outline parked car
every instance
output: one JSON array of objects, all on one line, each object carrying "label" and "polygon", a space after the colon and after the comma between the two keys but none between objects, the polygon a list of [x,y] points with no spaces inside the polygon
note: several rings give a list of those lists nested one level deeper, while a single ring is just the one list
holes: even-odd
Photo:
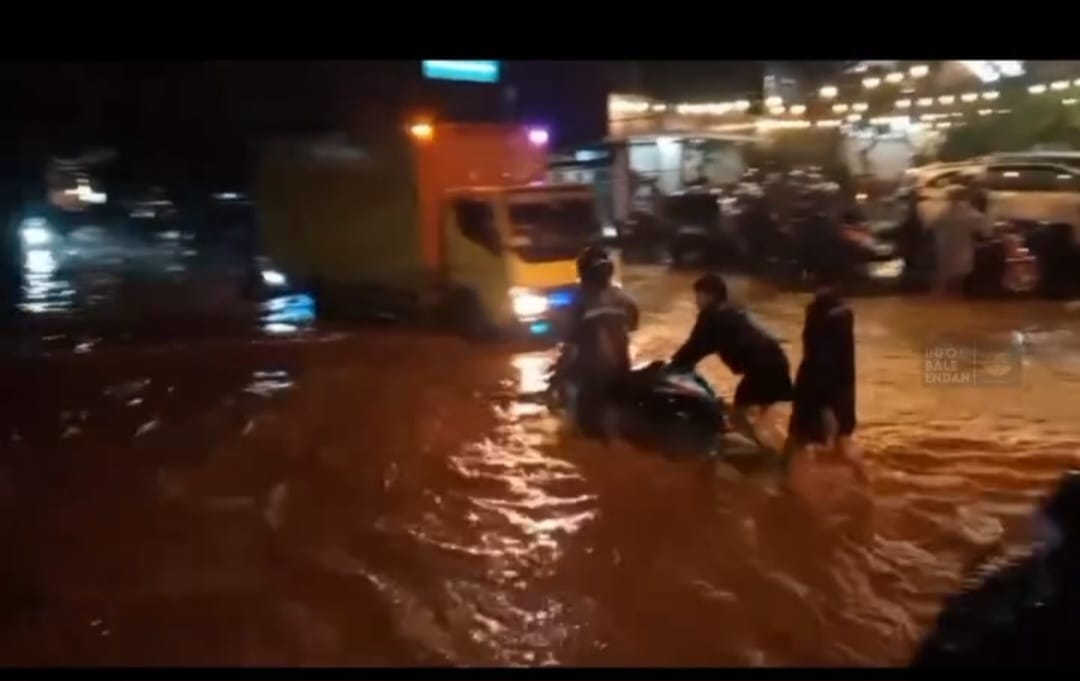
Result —
[{"label": "parked car", "polygon": [[992,163],[1010,163],[1025,162],[1048,163],[1067,166],[1075,169],[1080,167],[1080,152],[1074,151],[1028,151],[1026,152],[1006,152],[992,154],[985,159]]},{"label": "parked car", "polygon": [[1080,244],[1080,167],[1031,160],[997,161],[991,159],[988,163],[954,166],[928,177],[918,188],[920,220],[925,224],[933,222],[945,208],[947,201],[946,193],[949,187],[959,183],[982,187],[986,192],[988,217],[995,222],[1018,222],[1065,224],[1072,226],[1074,243]]},{"label": "parked car", "polygon": [[685,264],[707,264],[717,266],[732,265],[740,260],[741,250],[734,232],[734,198],[719,190],[693,190],[667,196],[663,202],[663,214],[671,229],[670,252],[673,264],[677,266]]},{"label": "parked car", "polygon": [[966,170],[986,164],[987,160],[985,156],[956,162],[937,162],[909,169],[905,172],[902,184],[904,188],[916,188],[924,186],[935,179],[944,175]]}]

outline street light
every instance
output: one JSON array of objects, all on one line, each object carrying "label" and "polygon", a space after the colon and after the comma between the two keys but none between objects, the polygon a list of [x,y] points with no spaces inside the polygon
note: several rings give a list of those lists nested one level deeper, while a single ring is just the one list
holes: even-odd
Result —
[{"label": "street light", "polygon": [[838,94],[838,90],[835,86],[827,85],[820,88],[819,93],[820,97],[824,99],[831,99],[835,98]]},{"label": "street light", "polygon": [[434,131],[433,127],[431,124],[423,122],[419,122],[412,125],[409,130],[411,135],[418,140],[429,140],[433,137]]},{"label": "street light", "polygon": [[925,65],[917,65],[910,67],[909,74],[914,78],[923,78],[929,74],[929,66]]}]

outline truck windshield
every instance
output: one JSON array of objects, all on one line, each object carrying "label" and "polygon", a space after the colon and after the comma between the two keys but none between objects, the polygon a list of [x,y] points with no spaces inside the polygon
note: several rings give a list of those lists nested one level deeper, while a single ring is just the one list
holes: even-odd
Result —
[{"label": "truck windshield", "polygon": [[509,214],[513,232],[511,243],[516,253],[527,261],[533,262],[558,260],[574,258],[586,245],[601,237],[602,231],[596,212],[596,207],[591,196],[556,196],[537,194],[511,195]]}]

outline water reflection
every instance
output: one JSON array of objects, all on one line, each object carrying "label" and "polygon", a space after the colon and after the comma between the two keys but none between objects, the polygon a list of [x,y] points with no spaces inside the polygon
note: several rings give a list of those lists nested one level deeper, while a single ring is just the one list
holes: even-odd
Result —
[{"label": "water reflection", "polygon": [[547,374],[551,366],[552,358],[549,353],[535,352],[537,353],[524,353],[513,356],[512,364],[518,374],[518,391],[523,394],[529,395],[545,391],[547,386]]},{"label": "water reflection", "polygon": [[314,322],[316,317],[315,301],[309,294],[300,293],[289,295],[279,296],[269,299],[260,306],[260,316],[263,330],[268,334],[277,335],[294,333]]},{"label": "water reflection", "polygon": [[[496,425],[486,436],[462,445],[445,459],[451,478],[438,494],[427,495],[426,510],[406,527],[409,534],[422,546],[433,552],[432,565],[466,561],[471,567],[465,571],[453,570],[454,578],[441,582],[438,611],[451,614],[454,632],[467,635],[468,645],[457,647],[456,656],[461,663],[546,664],[558,662],[560,654],[581,624],[577,599],[558,590],[538,592],[532,585],[556,577],[569,542],[596,517],[596,501],[579,469],[553,449],[544,432],[533,429],[548,418],[526,408],[515,397],[492,407]],[[525,353],[511,359],[521,394],[541,391],[549,359],[544,353]]]},{"label": "water reflection", "polygon": [[206,328],[249,328],[253,322],[269,335],[293,334],[312,326],[317,316],[313,297],[302,291],[263,299],[264,289],[248,289],[242,259],[236,255],[211,254],[199,260],[200,252],[186,245],[187,233],[169,233],[155,245],[132,243],[98,228],[84,227],[71,232],[60,245],[27,249],[23,254],[21,294],[15,309],[51,320],[129,322],[137,326],[149,319],[168,320],[171,325],[197,329],[204,318]]},{"label": "water reflection", "polygon": [[282,370],[257,370],[252,373],[251,382],[244,388],[244,392],[266,398],[270,397],[277,393],[291,388],[294,384],[289,372]]},{"label": "water reflection", "polygon": [[[12,371],[11,384],[28,386],[32,396],[0,414],[9,457],[0,461],[1,502],[10,522],[0,539],[19,571],[0,586],[0,599],[20,589],[48,594],[26,618],[9,619],[0,654],[16,662],[329,665],[382,664],[784,665],[902,664],[948,594],[992,554],[1025,545],[1031,505],[1080,451],[1075,403],[1080,397],[1076,321],[1016,304],[993,307],[878,299],[853,301],[859,337],[859,442],[865,450],[871,482],[856,481],[847,467],[826,457],[794,461],[786,486],[766,471],[720,480],[705,463],[558,434],[557,421],[527,398],[542,389],[551,355],[472,345],[441,336],[366,329],[330,343],[257,341],[176,343],[167,351],[96,352],[77,361],[39,361]],[[936,388],[922,383],[921,364],[926,341],[949,329],[1025,347],[1024,383],[977,390]],[[642,360],[670,356],[694,320],[689,279],[654,271],[631,291],[643,303]],[[755,296],[753,311],[788,338],[798,339],[805,297]],[[258,305],[257,332],[267,323],[299,328],[315,318],[311,301],[286,296]],[[700,368],[728,396],[737,380],[712,358]],[[105,648],[91,623],[100,619],[112,633]],[[798,363],[798,340],[787,347]]]},{"label": "water reflection", "polygon": [[75,291],[69,282],[57,277],[58,263],[51,249],[32,249],[25,252],[24,260],[24,279],[23,298],[19,305],[20,310],[34,314],[64,310],[70,308],[70,300],[75,296]]}]

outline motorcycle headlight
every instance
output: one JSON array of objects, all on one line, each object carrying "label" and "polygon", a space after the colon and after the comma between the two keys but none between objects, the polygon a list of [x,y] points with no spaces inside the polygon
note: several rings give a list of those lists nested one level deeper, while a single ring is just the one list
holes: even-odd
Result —
[{"label": "motorcycle headlight", "polygon": [[42,218],[28,218],[21,223],[20,230],[20,236],[27,247],[40,247],[45,246],[53,241],[53,234],[47,222]]},{"label": "motorcycle headlight", "polygon": [[549,309],[549,303],[546,297],[528,289],[518,288],[512,288],[510,292],[511,303],[514,314],[521,319],[537,317],[543,315]]}]

